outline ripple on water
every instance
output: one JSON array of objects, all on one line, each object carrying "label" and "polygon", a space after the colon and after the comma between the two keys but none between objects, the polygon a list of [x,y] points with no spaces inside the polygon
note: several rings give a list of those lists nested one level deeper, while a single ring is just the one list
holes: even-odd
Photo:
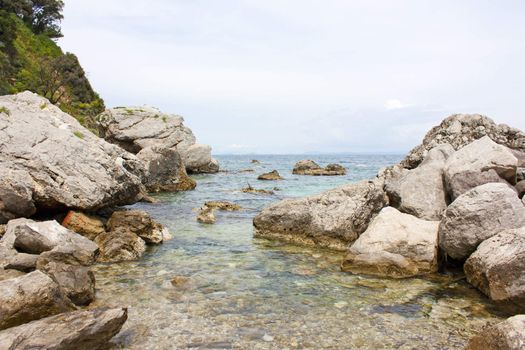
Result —
[{"label": "ripple on water", "polygon": [[[426,279],[393,280],[351,275],[339,271],[340,255],[322,250],[287,245],[253,238],[251,221],[256,212],[276,199],[313,194],[348,182],[370,177],[380,168],[398,161],[399,157],[389,156],[269,156],[259,157],[262,165],[254,166],[249,163],[251,157],[222,157],[221,164],[232,172],[197,176],[198,188],[191,192],[158,195],[159,204],[139,204],[134,207],[143,209],[170,228],[175,238],[161,246],[149,248],[143,260],[116,264],[102,264],[95,267],[97,282],[97,300],[94,305],[123,305],[129,307],[129,319],[116,339],[116,348],[135,349],[295,349],[461,349],[469,337],[488,321],[494,322],[501,319],[487,299],[463,281],[445,277]],[[350,170],[348,176],[327,178],[296,176],[291,174],[293,163],[303,158],[314,158],[322,165],[333,162],[340,162]],[[218,213],[216,225],[199,225],[191,209],[200,206],[204,201],[218,199],[240,203],[246,211]],[[276,168],[287,180],[269,184],[255,180],[257,173]],[[248,183],[257,188],[281,188],[276,196],[257,196],[237,191]],[[249,167],[256,169],[255,173],[239,173],[235,171]]]}]

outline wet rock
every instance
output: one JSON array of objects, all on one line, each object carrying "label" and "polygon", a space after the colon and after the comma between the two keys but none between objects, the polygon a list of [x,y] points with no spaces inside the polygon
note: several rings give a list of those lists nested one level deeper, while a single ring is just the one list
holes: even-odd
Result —
[{"label": "wet rock", "polygon": [[507,182],[514,185],[516,181],[517,159],[510,150],[506,147],[496,143],[486,136],[465,146],[450,156],[445,166],[444,172],[447,189],[452,200],[471,189],[482,184],[494,182]]},{"label": "wet rock", "polygon": [[326,176],[346,175],[346,169],[338,164],[330,164],[324,168],[320,166],[315,162],[311,160],[302,160],[297,162],[294,167],[292,173],[298,175]]},{"label": "wet rock", "polygon": [[241,206],[234,203],[232,203],[225,201],[207,201],[206,203],[205,201],[205,206],[214,209],[226,211],[238,211],[242,209]]},{"label": "wet rock", "polygon": [[148,244],[159,244],[163,242],[163,235],[168,232],[165,227],[151,218],[150,215],[143,211],[137,210],[131,210],[127,211],[117,211],[113,213],[107,223],[107,227],[108,231],[127,230],[141,238]]},{"label": "wet rock", "polygon": [[156,146],[142,149],[136,156],[144,162],[147,172],[145,184],[148,191],[153,192],[159,192],[163,191],[170,192],[190,190],[196,188],[196,182],[187,175],[186,170],[179,152],[173,148],[163,148]]},{"label": "wet rock", "polygon": [[0,329],[4,329],[59,313],[73,310],[74,306],[57,284],[49,276],[39,271],[35,271],[28,274],[15,278],[8,279],[0,282]]},{"label": "wet rock", "polygon": [[255,159],[254,159],[250,161],[252,162],[250,163],[255,164],[260,164],[260,161]]},{"label": "wet rock", "polygon": [[519,198],[523,198],[525,194],[525,180],[521,180],[523,181],[518,182],[515,187],[518,193]]},{"label": "wet rock", "polygon": [[216,220],[215,217],[213,208],[206,206],[202,206],[198,211],[197,217],[197,221],[204,224],[214,224]]},{"label": "wet rock", "polygon": [[465,349],[466,350],[520,350],[525,348],[525,315],[517,315],[495,325],[486,327],[477,335],[470,339]]},{"label": "wet rock", "polygon": [[18,253],[8,260],[8,262],[4,265],[4,269],[8,270],[9,269],[17,270],[23,272],[29,272],[34,271],[36,267],[36,263],[39,255],[30,254],[22,253]]},{"label": "wet rock", "polygon": [[80,306],[90,304],[95,298],[95,277],[93,273],[88,267],[84,266],[85,260],[81,257],[75,256],[76,249],[72,246],[67,247],[56,247],[53,251],[44,253],[39,256],[36,265],[37,269],[52,277],[64,291],[69,299],[75,304]]},{"label": "wet rock", "polygon": [[93,240],[101,233],[105,232],[105,227],[103,221],[93,216],[88,215],[84,213],[73,211],[69,211],[65,218],[62,220],[62,225],[70,230],[75,232],[91,240]]},{"label": "wet rock", "polygon": [[116,262],[137,260],[144,254],[146,247],[145,241],[132,232],[125,228],[120,227],[115,230],[103,233],[97,236],[95,243],[100,247],[100,254],[96,260],[100,262]]},{"label": "wet rock", "polygon": [[296,199],[288,199],[272,204],[264,209],[254,219],[255,237],[274,239],[308,245],[315,245],[346,251],[348,244],[354,242],[367,227],[370,221],[387,203],[387,198],[382,189],[383,185],[376,181],[361,181],[361,182],[340,187],[323,193],[319,195]]},{"label": "wet rock", "polygon": [[273,171],[259,175],[258,178],[258,180],[284,180],[277,171],[278,170],[273,170]]},{"label": "wet rock", "polygon": [[453,147],[447,144],[437,146],[429,151],[425,159],[417,168],[410,170],[404,169],[385,181],[385,190],[387,193],[390,201],[390,205],[405,213],[411,214],[419,218],[427,220],[440,220],[442,215],[448,204],[446,191],[444,187],[443,176],[443,170],[446,159],[454,152]]},{"label": "wet rock", "polygon": [[255,172],[255,170],[253,169],[248,168],[246,169],[242,169],[237,172],[239,173],[248,173]]},{"label": "wet rock", "polygon": [[[62,111],[44,98],[30,92],[25,92],[14,95],[0,96],[0,105],[10,110],[10,114],[0,113],[0,161],[2,165],[0,172],[0,224],[14,218],[31,216],[38,210],[53,210],[62,211],[66,208],[74,208],[85,211],[91,211],[110,206],[130,204],[134,203],[142,188],[143,166],[135,156],[99,138],[80,125],[76,119]],[[45,109],[40,108],[43,104],[48,105]]]},{"label": "wet rock", "polygon": [[478,245],[483,241],[506,229],[518,228],[525,225],[525,208],[517,196],[516,192],[508,185],[500,183],[489,183],[477,187],[460,196],[448,207],[440,224],[439,231],[439,242],[441,250],[452,258],[458,260],[465,260],[473,253]]},{"label": "wet rock", "polygon": [[426,135],[422,143],[409,152],[400,165],[405,168],[412,169],[418,166],[426,156],[428,151],[438,145],[446,143],[451,145],[455,151],[482,137],[487,136],[495,142],[514,150],[525,151],[525,133],[517,129],[515,129],[503,124],[497,125],[491,118],[477,114],[455,114],[443,120],[439,125],[432,128]]},{"label": "wet rock", "polygon": [[342,270],[354,273],[360,273],[399,278],[427,274],[437,271],[437,253],[438,221],[426,221],[407,214],[402,213],[391,207],[386,207],[374,218],[366,230],[350,248],[342,266]]},{"label": "wet rock", "polygon": [[100,308],[93,310],[84,310],[71,312],[49,317],[5,330],[0,333],[0,348],[5,349],[29,350],[38,349],[69,350],[95,350],[108,348],[109,342],[121,329],[127,318],[127,309],[123,308],[108,309]]},{"label": "wet rock", "polygon": [[241,189],[241,192],[246,193],[256,194],[269,195],[273,195],[274,193],[274,191],[262,189],[256,189],[249,185],[245,188]]},{"label": "wet rock", "polygon": [[190,278],[185,276],[176,276],[172,278],[171,283],[174,286],[178,287],[182,287],[186,285],[190,282]]},{"label": "wet rock", "polygon": [[464,265],[464,269],[468,282],[475,286],[491,299],[511,310],[519,312],[525,312],[525,281],[523,277],[525,274],[525,226],[518,229],[512,229],[503,231],[492,237],[482,242],[474,253],[469,257]]},{"label": "wet rock", "polygon": [[157,109],[148,107],[130,107],[126,108],[117,108],[109,109],[97,117],[100,135],[109,142],[117,144],[132,153],[139,153],[142,149],[154,146],[164,148],[173,149],[178,151],[188,172],[192,173],[207,172],[217,172],[219,168],[218,162],[211,157],[211,148],[205,145],[197,144],[196,139],[191,130],[183,125],[184,119],[179,116],[166,114]]}]

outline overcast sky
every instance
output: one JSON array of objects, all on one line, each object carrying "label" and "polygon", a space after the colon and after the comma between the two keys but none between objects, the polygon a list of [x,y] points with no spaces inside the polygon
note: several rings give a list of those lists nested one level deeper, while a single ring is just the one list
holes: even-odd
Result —
[{"label": "overcast sky", "polygon": [[107,106],[153,105],[166,112],[183,115],[201,143],[211,144],[215,153],[404,152],[418,144],[427,130],[451,113],[480,113],[490,116],[498,122],[525,129],[525,1],[447,1],[253,0],[65,0],[62,48],[77,54],[94,87],[104,99]]}]

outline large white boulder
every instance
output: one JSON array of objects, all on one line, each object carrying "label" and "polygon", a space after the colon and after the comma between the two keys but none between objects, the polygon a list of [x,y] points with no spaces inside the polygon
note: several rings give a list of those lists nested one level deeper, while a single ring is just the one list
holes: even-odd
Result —
[{"label": "large white boulder", "polygon": [[471,338],[465,350],[523,350],[525,347],[525,315],[516,315],[495,325],[486,327],[477,335]]}]

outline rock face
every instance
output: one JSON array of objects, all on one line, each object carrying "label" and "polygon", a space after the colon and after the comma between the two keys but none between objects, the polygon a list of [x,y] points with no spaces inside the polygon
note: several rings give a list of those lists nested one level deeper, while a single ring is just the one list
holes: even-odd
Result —
[{"label": "rock face", "polygon": [[320,167],[317,163],[311,160],[302,160],[297,162],[294,167],[292,173],[298,175],[326,176],[346,175],[346,169],[338,164],[330,164],[324,168]]},{"label": "rock face", "polygon": [[136,156],[144,162],[148,174],[146,178],[145,184],[148,191],[153,192],[157,192],[164,191],[169,192],[191,190],[196,187],[196,182],[187,175],[185,167],[178,151],[173,148],[162,148],[153,146],[142,149]]},{"label": "rock face", "polygon": [[196,144],[196,139],[191,130],[183,125],[184,119],[179,116],[166,114],[157,109],[148,107],[131,107],[127,108],[117,108],[109,109],[97,117],[100,134],[109,142],[117,144],[132,153],[138,153],[143,149],[154,146],[177,150],[180,154],[187,171],[197,173],[217,172],[219,168],[217,161],[211,157],[211,147],[203,145]]},{"label": "rock face", "polygon": [[402,169],[396,174],[385,182],[385,189],[388,195],[390,201],[390,205],[397,208],[402,212],[411,214],[419,218],[427,220],[440,220],[442,215],[448,204],[448,200],[444,185],[443,176],[443,170],[446,160],[454,152],[453,147],[447,144],[437,146],[429,151],[423,162],[417,168],[410,170]]},{"label": "rock face", "polygon": [[525,315],[518,315],[508,318],[508,319],[493,326],[487,327],[480,332],[480,334],[471,338],[465,350],[520,350],[525,348]]},{"label": "rock face", "polygon": [[507,182],[511,184],[516,184],[517,159],[507,147],[498,144],[491,140],[487,135],[467,145],[451,155],[446,164],[444,171],[447,188],[452,200],[471,189],[482,184],[493,182]]},{"label": "rock face", "polygon": [[317,245],[334,249],[345,251],[348,245],[357,239],[361,233],[366,230],[370,221],[387,203],[386,196],[382,189],[382,184],[375,181],[364,181],[348,185],[325,192],[320,195],[298,199],[288,199],[273,204],[265,208],[254,218],[255,236],[263,238],[275,239],[302,244]]},{"label": "rock face", "polygon": [[0,172],[0,223],[19,217],[28,217],[40,210],[62,210],[69,208],[91,211],[110,206],[130,204],[135,202],[142,189],[143,166],[135,156],[99,138],[80,125],[77,120],[65,113],[45,99],[30,92],[0,97],[0,105],[10,113],[0,113],[0,161],[2,165]]},{"label": "rock face", "polygon": [[494,301],[504,305],[519,312],[525,312],[525,226],[518,229],[505,230],[494,236],[482,242],[477,249],[467,260],[464,266],[465,272],[468,282],[475,286]]},{"label": "rock face", "polygon": [[280,175],[277,170],[273,170],[273,171],[259,175],[258,178],[258,180],[284,180]]},{"label": "rock face", "polygon": [[107,223],[107,227],[108,231],[126,230],[136,235],[149,244],[159,244],[163,242],[163,234],[167,233],[167,229],[152,219],[146,212],[138,210],[131,210],[129,211],[117,211],[113,213]]},{"label": "rock face", "polygon": [[489,183],[475,188],[460,196],[448,207],[440,224],[439,231],[439,241],[441,250],[453,259],[462,260],[467,259],[480,243],[506,229],[518,228],[525,225],[525,208],[519,199],[516,192],[508,185],[501,183]]},{"label": "rock face", "polygon": [[28,274],[15,278],[0,281],[0,329],[4,329],[16,326],[34,320],[59,313],[73,310],[74,306],[61,289],[50,277],[39,271],[35,271]]},{"label": "rock face", "polygon": [[30,350],[37,349],[70,350],[91,350],[104,349],[108,347],[108,343],[120,330],[127,319],[127,309],[121,308],[114,309],[101,309],[76,311],[54,316],[35,321],[0,332],[0,349]]},{"label": "rock face", "polygon": [[448,143],[456,150],[457,150],[470,143],[485,136],[489,137],[495,142],[513,149],[521,151],[525,151],[525,133],[517,129],[515,129],[503,124],[498,125],[490,118],[477,114],[455,114],[443,120],[440,125],[436,126],[429,131],[424,138],[423,142],[412,150],[401,163],[401,166],[410,169],[417,167],[426,156],[429,150],[440,144]]},{"label": "rock face", "polygon": [[365,232],[361,235],[351,247],[342,265],[342,270],[357,273],[361,273],[398,278],[425,274],[437,271],[437,253],[438,221],[427,221],[419,219],[411,215],[402,213],[391,207],[385,207],[372,221]]}]

